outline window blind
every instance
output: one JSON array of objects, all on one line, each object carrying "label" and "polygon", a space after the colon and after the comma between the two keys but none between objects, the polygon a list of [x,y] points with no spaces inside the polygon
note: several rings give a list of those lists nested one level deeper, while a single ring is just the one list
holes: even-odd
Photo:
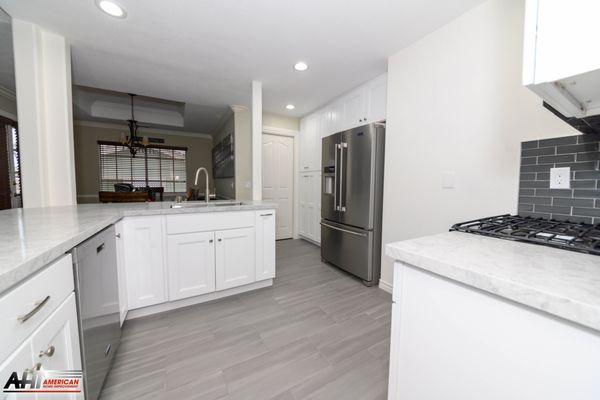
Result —
[{"label": "window blind", "polygon": [[136,157],[132,157],[128,148],[117,142],[110,142],[98,141],[99,155],[100,191],[114,191],[114,183],[129,183],[138,188],[148,187],[163,187],[165,193],[185,193],[187,188],[186,179],[186,162],[187,148],[157,145],[139,149]]}]

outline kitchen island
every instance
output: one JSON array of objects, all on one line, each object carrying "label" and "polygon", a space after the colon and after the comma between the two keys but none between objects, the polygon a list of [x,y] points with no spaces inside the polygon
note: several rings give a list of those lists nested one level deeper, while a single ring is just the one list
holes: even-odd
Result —
[{"label": "kitchen island", "polygon": [[600,257],[553,248],[456,232],[450,232],[386,245],[386,254],[395,260],[394,270],[393,309],[389,398],[413,400],[430,399],[600,399]]},{"label": "kitchen island", "polygon": [[0,294],[28,277],[52,261],[88,238],[125,217],[152,216],[164,215],[263,210],[275,209],[276,205],[266,202],[244,201],[242,202],[214,201],[207,208],[200,202],[181,203],[181,208],[172,208],[173,202],[138,203],[90,204],[58,207],[0,210]]}]

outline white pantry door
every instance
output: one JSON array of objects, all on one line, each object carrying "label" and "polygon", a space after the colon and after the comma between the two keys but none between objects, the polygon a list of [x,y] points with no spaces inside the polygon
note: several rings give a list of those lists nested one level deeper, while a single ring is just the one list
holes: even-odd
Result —
[{"label": "white pantry door", "polygon": [[294,140],[292,137],[267,134],[263,134],[263,150],[262,154],[263,158],[263,200],[272,202],[277,204],[278,208],[276,214],[276,239],[282,239],[291,238],[293,233],[293,214],[294,172],[293,168],[294,162]]}]

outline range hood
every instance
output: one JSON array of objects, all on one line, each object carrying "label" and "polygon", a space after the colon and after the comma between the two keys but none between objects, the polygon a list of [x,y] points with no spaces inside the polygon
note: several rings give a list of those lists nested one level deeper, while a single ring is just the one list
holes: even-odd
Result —
[{"label": "range hood", "polygon": [[564,115],[557,110],[545,101],[544,100],[543,106],[565,122],[574,128],[585,134],[600,134],[600,115],[594,115],[586,117],[579,118],[575,117],[568,117]]}]

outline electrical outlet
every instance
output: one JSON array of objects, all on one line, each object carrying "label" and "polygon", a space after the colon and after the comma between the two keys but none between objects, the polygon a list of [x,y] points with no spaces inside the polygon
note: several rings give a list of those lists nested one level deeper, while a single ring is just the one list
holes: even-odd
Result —
[{"label": "electrical outlet", "polygon": [[563,168],[551,168],[550,173],[550,189],[570,189],[570,167],[565,167]]}]

